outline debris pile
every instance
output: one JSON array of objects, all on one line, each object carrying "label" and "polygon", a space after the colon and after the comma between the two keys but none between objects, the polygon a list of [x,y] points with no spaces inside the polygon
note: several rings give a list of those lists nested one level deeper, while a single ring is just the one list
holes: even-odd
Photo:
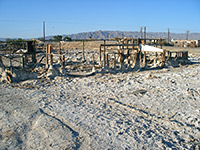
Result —
[{"label": "debris pile", "polygon": [[[36,48],[36,45],[34,41],[30,41],[22,45],[26,45],[28,46],[24,49],[21,48],[16,50],[14,49],[10,50],[10,53],[3,55],[7,64],[6,68],[3,63],[2,56],[0,59],[0,81],[9,83],[12,82],[17,82],[29,79],[33,79],[42,78],[52,79],[57,76],[87,76],[92,75],[96,72],[109,73],[114,73],[130,71],[146,70],[150,70],[156,68],[161,68],[170,66],[175,67],[182,65],[189,64],[188,55],[188,51],[168,51],[161,48],[158,48],[158,44],[160,39],[137,39],[125,38],[119,40],[118,43],[112,44],[108,43],[107,45],[104,39],[104,44],[100,44],[100,51],[88,51],[84,49],[84,41],[82,50],[70,50],[62,49],[61,44],[56,45],[54,44],[48,44],[40,51],[41,48]],[[16,67],[16,61],[18,64]],[[149,45],[145,44],[148,43]]]}]

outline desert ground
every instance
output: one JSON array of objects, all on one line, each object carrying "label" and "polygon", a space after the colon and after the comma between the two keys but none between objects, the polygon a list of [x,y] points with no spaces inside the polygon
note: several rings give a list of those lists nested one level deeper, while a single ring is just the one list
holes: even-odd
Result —
[{"label": "desert ground", "polygon": [[[59,149],[78,149],[82,150],[97,149],[117,149],[125,149],[200,149],[200,48],[184,48],[164,47],[165,49],[176,50],[189,50],[189,60],[193,63],[177,67],[165,66],[163,69],[143,70],[113,73],[105,72],[98,72],[92,76],[82,77],[75,77],[67,75],[63,76],[56,76],[52,79],[31,79],[23,81],[10,83],[0,83],[0,149],[48,149],[56,150]],[[94,47],[90,50],[86,45],[86,54],[91,58],[90,52]],[[67,54],[73,59],[77,59],[78,55],[72,55],[66,50]],[[78,47],[73,50],[81,49]]]}]

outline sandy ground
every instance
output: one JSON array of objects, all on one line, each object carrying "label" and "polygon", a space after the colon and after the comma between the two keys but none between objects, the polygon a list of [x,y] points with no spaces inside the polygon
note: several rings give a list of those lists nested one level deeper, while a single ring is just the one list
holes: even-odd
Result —
[{"label": "sandy ground", "polygon": [[18,83],[6,84],[0,83],[0,98],[1,102],[0,107],[0,149],[99,149],[200,149],[200,57],[198,49],[190,50],[190,59],[194,64],[183,66],[176,68],[170,67],[162,69],[112,74],[108,73],[98,73],[93,76],[83,77],[58,76],[51,80],[29,80]]}]

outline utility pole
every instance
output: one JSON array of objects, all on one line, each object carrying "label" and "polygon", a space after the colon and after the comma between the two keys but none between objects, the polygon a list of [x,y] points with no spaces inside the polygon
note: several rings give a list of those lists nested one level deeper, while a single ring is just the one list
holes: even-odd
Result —
[{"label": "utility pole", "polygon": [[168,27],[168,45],[170,41],[170,29]]},{"label": "utility pole", "polygon": [[186,40],[188,40],[189,30],[186,30]]},{"label": "utility pole", "polygon": [[43,21],[43,32],[44,44],[45,42],[45,21]]},{"label": "utility pole", "polygon": [[143,27],[140,27],[140,38],[142,39],[143,38],[142,33]]},{"label": "utility pole", "polygon": [[144,27],[144,38],[146,41],[146,27]]}]

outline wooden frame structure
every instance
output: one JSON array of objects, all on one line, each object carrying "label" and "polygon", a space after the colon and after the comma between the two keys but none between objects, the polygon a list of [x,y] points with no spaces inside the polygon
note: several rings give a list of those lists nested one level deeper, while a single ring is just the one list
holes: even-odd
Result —
[{"label": "wooden frame structure", "polygon": [[[106,44],[104,40],[104,44],[101,44],[99,50],[99,61],[100,65],[104,68],[108,68],[110,67],[116,69],[118,68],[116,64],[120,64],[120,69],[135,69],[151,67],[160,67],[160,68],[164,67],[165,63],[165,61],[173,57],[174,53],[176,59],[179,58],[187,59],[188,57],[188,52],[186,51],[173,52],[162,49],[162,43],[164,39],[158,38],[160,39],[135,39],[128,38],[120,40],[119,40],[118,44]],[[150,45],[146,45],[147,42]],[[160,48],[157,47],[160,46]]]}]

